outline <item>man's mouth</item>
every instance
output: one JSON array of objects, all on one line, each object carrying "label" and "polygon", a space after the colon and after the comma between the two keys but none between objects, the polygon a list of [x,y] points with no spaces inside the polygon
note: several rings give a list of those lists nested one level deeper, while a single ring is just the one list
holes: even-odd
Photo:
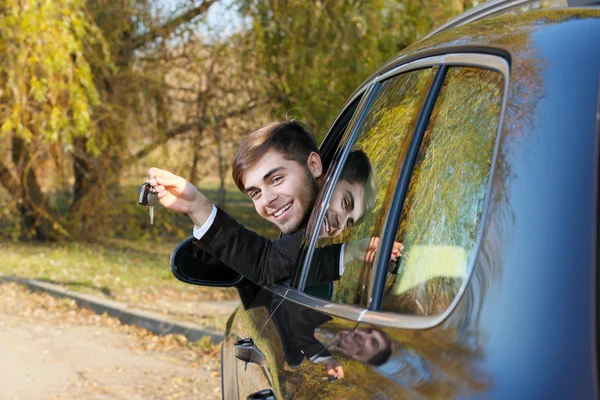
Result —
[{"label": "man's mouth", "polygon": [[330,234],[330,227],[329,222],[327,216],[327,212],[324,217],[324,224],[325,232],[328,234]]},{"label": "man's mouth", "polygon": [[272,215],[276,218],[278,218],[282,216],[285,212],[291,208],[292,204],[292,202],[289,203],[285,205],[274,213]]}]

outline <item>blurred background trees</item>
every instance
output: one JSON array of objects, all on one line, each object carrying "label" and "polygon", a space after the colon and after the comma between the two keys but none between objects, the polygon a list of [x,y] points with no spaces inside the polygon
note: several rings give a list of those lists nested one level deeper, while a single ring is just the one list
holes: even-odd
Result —
[{"label": "blurred background trees", "polygon": [[4,57],[0,69],[0,238],[32,238],[40,241],[121,236],[139,239],[163,235],[188,236],[191,230],[186,220],[163,212],[156,217],[159,229],[147,230],[147,213],[136,204],[137,191],[151,165],[170,169],[209,191],[222,207],[241,202],[229,183],[230,158],[247,131],[269,121],[293,116],[307,120],[320,141],[347,97],[377,66],[436,27],[473,5],[473,1],[349,0],[286,1],[282,0],[121,0],[4,0],[0,6],[0,50]]}]

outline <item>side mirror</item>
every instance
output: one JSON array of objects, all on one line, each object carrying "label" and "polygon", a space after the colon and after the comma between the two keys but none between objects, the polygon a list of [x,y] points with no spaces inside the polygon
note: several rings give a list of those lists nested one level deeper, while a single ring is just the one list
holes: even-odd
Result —
[{"label": "side mirror", "polygon": [[194,237],[192,236],[182,242],[176,247],[171,256],[171,269],[174,276],[178,279],[186,283],[203,286],[224,287],[230,287],[238,285],[243,281],[244,277],[240,274],[224,264],[222,262],[193,244]]}]

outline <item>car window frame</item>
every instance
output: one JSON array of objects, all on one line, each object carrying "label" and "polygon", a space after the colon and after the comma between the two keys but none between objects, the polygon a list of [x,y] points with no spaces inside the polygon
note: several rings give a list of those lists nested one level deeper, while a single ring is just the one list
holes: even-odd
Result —
[{"label": "car window frame", "polygon": [[[410,179],[414,169],[414,162],[422,141],[424,132],[430,120],[431,113],[437,102],[440,90],[446,79],[446,72],[449,67],[473,67],[494,70],[502,74],[504,79],[502,102],[480,225],[473,254],[479,254],[482,236],[485,229],[492,185],[507,102],[510,79],[510,65],[506,58],[499,55],[483,53],[463,53],[459,52],[426,57],[402,64],[384,73],[378,75],[366,85],[363,97],[355,112],[335,154],[335,161],[315,204],[319,204],[319,212],[317,216],[312,215],[309,224],[310,240],[303,244],[301,262],[298,266],[296,284],[291,289],[280,284],[273,284],[269,289],[290,300],[320,312],[347,319],[383,327],[414,329],[427,329],[440,324],[450,315],[462,297],[471,278],[477,257],[473,257],[468,267],[464,282],[450,305],[443,313],[430,316],[411,315],[379,310],[383,293],[383,283],[387,269],[387,261],[378,256],[391,250]],[[419,121],[416,126],[411,147],[417,147],[411,162],[409,154],[405,161],[413,164],[404,169],[397,182],[391,207],[387,210],[384,225],[380,250],[374,261],[376,271],[369,287],[372,294],[367,308],[355,305],[342,304],[311,296],[303,292],[315,247],[318,227],[317,221],[322,221],[325,208],[321,205],[329,202],[343,165],[351,148],[346,144],[354,141],[366,114],[375,99],[382,82],[397,75],[419,69],[439,67],[424,104],[419,111]],[[304,255],[305,251],[310,251],[309,256]]]}]

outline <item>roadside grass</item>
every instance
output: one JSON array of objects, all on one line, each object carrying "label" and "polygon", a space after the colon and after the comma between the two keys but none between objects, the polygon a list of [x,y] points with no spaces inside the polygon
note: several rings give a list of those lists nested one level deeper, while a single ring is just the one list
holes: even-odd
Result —
[{"label": "roadside grass", "polygon": [[[203,313],[198,303],[205,301],[237,300],[237,292],[230,288],[211,288],[185,284],[174,278],[170,270],[170,255],[177,244],[185,238],[191,236],[193,226],[187,216],[167,211],[158,207],[156,211],[156,226],[149,226],[147,209],[128,200],[121,213],[120,230],[110,237],[101,238],[91,244],[72,241],[54,243],[24,242],[0,239],[1,255],[0,274],[16,276],[25,279],[36,279],[60,285],[69,289],[127,303],[132,307],[155,311],[216,329],[223,329],[227,315]],[[231,184],[227,189],[226,211],[246,227],[270,238],[278,237],[276,228],[258,216],[251,202]],[[216,199],[218,183],[199,188],[212,200]],[[132,186],[123,188],[122,194],[133,193],[140,188]]]},{"label": "roadside grass", "polygon": [[[35,279],[59,285],[73,291],[92,294],[96,296],[126,303],[131,307],[153,311],[216,329],[224,327],[226,315],[205,315],[199,304],[206,301],[232,300],[237,298],[236,290],[228,288],[211,288],[189,285],[176,280],[171,274],[169,264],[169,256],[176,243],[165,243],[154,245],[116,239],[111,239],[98,243],[75,243],[49,244],[10,242],[0,242],[2,253],[1,274],[27,279]],[[197,313],[189,311],[198,309]]]}]

